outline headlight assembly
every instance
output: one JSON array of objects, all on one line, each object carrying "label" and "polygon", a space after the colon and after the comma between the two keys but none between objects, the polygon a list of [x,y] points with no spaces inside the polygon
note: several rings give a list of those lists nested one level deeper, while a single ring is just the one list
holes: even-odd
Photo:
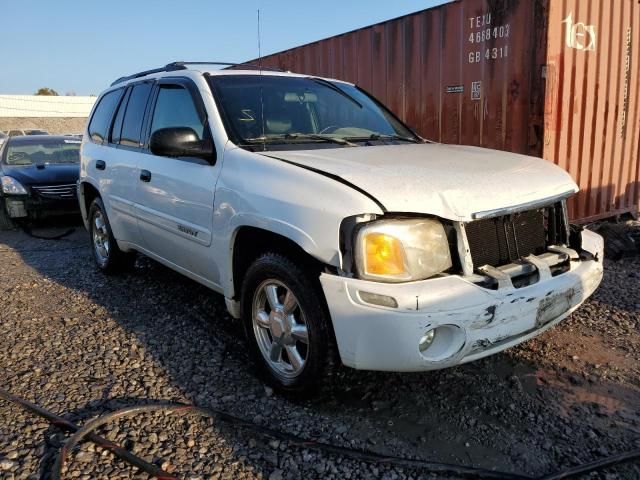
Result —
[{"label": "headlight assembly", "polygon": [[28,193],[24,186],[17,181],[13,178],[9,176],[1,176],[0,179],[2,187],[2,192],[6,194],[19,195],[27,195]]},{"label": "headlight assembly", "polygon": [[432,219],[377,220],[362,227],[357,234],[355,249],[355,259],[359,276],[364,279],[391,282],[402,282],[426,279],[451,268],[452,263],[448,240],[443,226],[439,221]]}]

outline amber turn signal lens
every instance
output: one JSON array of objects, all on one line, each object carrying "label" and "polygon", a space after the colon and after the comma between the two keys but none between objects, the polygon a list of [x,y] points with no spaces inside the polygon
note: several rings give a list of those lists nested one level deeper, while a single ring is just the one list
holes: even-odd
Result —
[{"label": "amber turn signal lens", "polygon": [[406,271],[403,247],[400,241],[392,236],[381,233],[371,233],[366,235],[365,240],[365,267],[366,273],[374,275],[399,275],[405,273]]}]

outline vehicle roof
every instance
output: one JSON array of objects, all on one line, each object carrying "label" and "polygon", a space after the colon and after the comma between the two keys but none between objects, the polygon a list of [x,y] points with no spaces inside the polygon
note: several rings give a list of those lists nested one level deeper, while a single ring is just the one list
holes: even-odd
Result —
[{"label": "vehicle roof", "polygon": [[[238,68],[230,69],[218,69],[208,68],[204,64],[203,67],[197,67],[189,66],[188,68],[151,73],[133,78],[124,78],[104,91],[111,90],[117,88],[133,83],[146,80],[168,77],[202,75],[219,76],[240,75],[255,76],[260,75],[264,76],[279,77],[308,78],[313,75],[295,73],[287,71],[276,71],[269,69],[259,70],[255,68],[244,70]],[[337,79],[322,77],[315,78],[322,78],[329,81],[353,85],[352,83]]]},{"label": "vehicle roof", "polygon": [[[13,144],[32,144],[55,143],[64,143],[65,139],[67,142],[72,141],[69,136],[55,135],[24,135],[22,136],[18,136],[10,137],[6,142]],[[74,140],[73,143],[77,143]]]},{"label": "vehicle roof", "polygon": [[203,69],[205,70],[198,70],[195,69],[191,70],[204,74],[206,73],[212,76],[242,75],[249,75],[256,76],[260,75],[265,76],[291,77],[296,78],[307,78],[311,77],[322,78],[330,81],[348,84],[351,83],[341,80],[322,77],[306,74],[294,73],[289,71],[283,72],[268,70],[241,70],[237,69],[215,70]]}]

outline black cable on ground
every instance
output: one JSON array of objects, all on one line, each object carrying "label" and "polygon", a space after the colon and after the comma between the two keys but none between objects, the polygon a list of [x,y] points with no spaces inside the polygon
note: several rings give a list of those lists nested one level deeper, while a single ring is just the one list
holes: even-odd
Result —
[{"label": "black cable on ground", "polygon": [[29,226],[25,224],[19,224],[24,233],[33,238],[45,240],[52,240],[56,241],[66,237],[70,235],[75,232],[76,228],[71,228],[67,230],[61,234],[49,237],[47,237],[35,234],[33,232]]},{"label": "black cable on ground", "polygon": [[0,252],[7,252],[19,254],[38,252],[43,252],[47,253],[58,252],[73,250],[77,250],[89,248],[89,243],[86,244],[71,246],[60,248],[50,249],[52,248],[19,249],[15,248],[0,248]]},{"label": "black cable on ground", "polygon": [[580,465],[567,469],[563,471],[550,474],[541,477],[537,480],[559,480],[572,478],[609,467],[629,462],[640,459],[640,449],[636,449],[628,452],[608,457],[585,464]]},{"label": "black cable on ground", "polygon": [[105,439],[94,434],[94,430],[107,423],[119,418],[145,412],[160,411],[171,413],[185,412],[216,419],[250,429],[260,434],[286,441],[292,446],[325,452],[371,463],[380,463],[420,469],[445,474],[452,474],[467,478],[475,478],[503,480],[530,480],[531,477],[479,468],[385,456],[379,454],[302,439],[294,435],[259,426],[249,421],[218,411],[182,404],[148,405],[125,408],[102,416],[88,422],[82,428],[28,401],[13,395],[0,387],[0,398],[18,405],[28,411],[44,418],[54,425],[76,433],[67,440],[55,464],[52,480],[60,479],[60,473],[68,455],[72,448],[85,438],[99,446],[113,452],[116,456],[161,480],[178,480],[178,477],[173,476]]},{"label": "black cable on ground", "polygon": [[531,480],[531,477],[510,473],[443,463],[408,459],[399,457],[385,456],[375,453],[306,440],[294,435],[260,426],[254,423],[219,411],[183,404],[160,404],[129,407],[99,417],[90,421],[67,440],[56,462],[51,480],[60,480],[61,471],[69,452],[87,436],[96,429],[109,422],[125,417],[144,413],[160,411],[166,413],[187,413],[220,420],[232,424],[249,429],[264,436],[275,438],[286,442],[291,446],[326,452],[332,454],[370,463],[379,463],[424,470],[435,473],[454,475],[465,478],[476,478],[502,480]]},{"label": "black cable on ground", "polygon": [[[155,465],[147,462],[143,459],[136,456],[124,448],[90,432],[86,436],[87,439],[99,446],[111,452],[116,456],[124,461],[161,480],[179,480],[178,478],[169,474]],[[50,423],[64,430],[75,432],[81,429],[80,427],[69,421],[39,406],[21,398],[15,396],[0,387],[0,398],[13,403],[32,413],[45,419]]]},{"label": "black cable on ground", "polygon": [[592,472],[640,458],[640,449],[570,468],[563,471],[537,477],[465,466],[382,455],[377,453],[302,439],[298,436],[258,425],[252,422],[220,411],[183,404],[163,404],[136,406],[118,410],[89,421],[81,428],[27,401],[14,396],[0,388],[0,397],[15,403],[30,411],[47,419],[53,424],[75,432],[64,445],[54,467],[52,480],[60,480],[63,467],[71,450],[86,438],[100,446],[111,451],[120,458],[161,480],[177,480],[178,478],[160,470],[157,466],[150,464],[120,447],[94,434],[95,430],[105,424],[121,418],[147,412],[187,413],[215,419],[247,429],[264,436],[275,438],[287,442],[290,446],[323,452],[364,462],[391,465],[466,478],[506,480],[561,480]]}]

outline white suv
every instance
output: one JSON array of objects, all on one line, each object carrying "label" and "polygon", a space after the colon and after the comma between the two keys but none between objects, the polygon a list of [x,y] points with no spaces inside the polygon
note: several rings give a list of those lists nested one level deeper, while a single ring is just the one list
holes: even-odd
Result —
[{"label": "white suv", "polygon": [[225,296],[229,313],[244,322],[250,348],[270,381],[285,390],[307,390],[329,376],[338,362],[357,369],[397,371],[424,371],[456,365],[490,355],[528,339],[558,323],[594,292],[602,278],[603,243],[599,235],[569,226],[565,200],[578,190],[568,173],[545,160],[492,150],[428,143],[415,134],[374,98],[350,83],[303,75],[248,69],[217,70],[209,65],[180,62],[117,80],[97,101],[83,138],[78,196],[98,267],[110,273],[131,262],[133,251],[141,252]]}]

